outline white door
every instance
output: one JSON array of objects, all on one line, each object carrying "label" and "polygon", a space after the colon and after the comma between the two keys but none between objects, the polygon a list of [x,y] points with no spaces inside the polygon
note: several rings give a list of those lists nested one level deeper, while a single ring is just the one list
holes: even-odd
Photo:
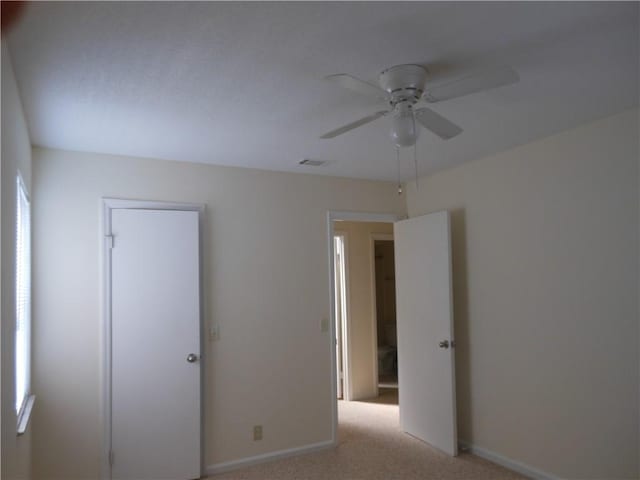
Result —
[{"label": "white door", "polygon": [[112,459],[111,478],[124,480],[163,479],[182,480],[200,478],[201,469],[200,287],[198,211],[113,209],[111,218],[113,245],[111,256],[112,372],[111,377]]},{"label": "white door", "polygon": [[456,428],[453,318],[452,309],[450,225],[448,212],[439,212],[428,215],[396,222],[394,226],[396,282],[400,425],[404,431],[451,455],[457,455],[457,433]]}]

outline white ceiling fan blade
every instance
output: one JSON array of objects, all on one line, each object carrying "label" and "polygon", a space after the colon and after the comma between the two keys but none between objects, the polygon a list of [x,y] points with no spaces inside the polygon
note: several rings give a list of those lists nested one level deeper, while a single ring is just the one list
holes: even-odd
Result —
[{"label": "white ceiling fan blade", "polygon": [[462,132],[462,128],[448,120],[429,108],[424,107],[414,111],[415,118],[421,125],[441,138],[447,140],[454,137]]},{"label": "white ceiling fan blade", "polygon": [[443,85],[428,88],[423,97],[426,102],[433,103],[453,98],[461,97],[466,95],[499,87],[519,82],[519,76],[516,70],[510,67],[503,67],[501,68],[480,71]]},{"label": "white ceiling fan blade", "polygon": [[325,77],[325,79],[331,81],[344,88],[369,97],[373,97],[379,100],[385,100],[388,98],[388,94],[383,90],[377,86],[347,74],[335,74]]},{"label": "white ceiling fan blade", "polygon": [[378,111],[378,112],[355,121],[338,128],[326,133],[319,138],[326,139],[333,138],[354,129],[371,122],[383,116],[389,112],[383,111]]}]

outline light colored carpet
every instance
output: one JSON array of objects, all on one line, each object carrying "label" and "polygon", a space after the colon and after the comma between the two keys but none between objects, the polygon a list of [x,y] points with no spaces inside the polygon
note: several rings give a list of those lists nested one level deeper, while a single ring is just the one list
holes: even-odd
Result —
[{"label": "light colored carpet", "polygon": [[365,402],[339,402],[339,445],[335,449],[279,460],[209,477],[212,480],[413,480],[437,479],[446,480],[520,480],[526,478],[515,473],[470,454],[462,454],[453,459],[399,430],[397,391],[389,390],[376,399]]}]

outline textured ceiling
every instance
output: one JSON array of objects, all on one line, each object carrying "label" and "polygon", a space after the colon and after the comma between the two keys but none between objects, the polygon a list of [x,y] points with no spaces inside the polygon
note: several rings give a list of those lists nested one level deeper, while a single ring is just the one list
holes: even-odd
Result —
[{"label": "textured ceiling", "polygon": [[[520,84],[435,104],[432,108],[464,128],[463,134],[446,142],[424,131],[417,145],[420,174],[427,174],[496,152],[638,105],[639,4],[604,2],[391,3],[383,2],[329,3],[320,2],[194,3],[43,2],[29,5],[21,23],[10,33],[9,44],[34,144],[56,148],[340,176],[392,180],[396,178],[395,152],[388,135],[387,117],[332,140],[319,140],[319,134],[377,110],[379,106],[323,80],[324,75],[346,72],[375,83],[380,70],[399,63],[419,63],[431,68],[435,85],[468,70],[510,64],[521,74]],[[413,150],[401,150],[403,178],[413,176]],[[303,157],[328,161],[321,168],[296,165]]]}]

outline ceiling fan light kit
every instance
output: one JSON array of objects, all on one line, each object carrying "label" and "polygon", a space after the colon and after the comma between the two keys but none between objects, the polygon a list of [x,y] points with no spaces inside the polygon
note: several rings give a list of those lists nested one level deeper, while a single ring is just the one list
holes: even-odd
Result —
[{"label": "ceiling fan light kit", "polygon": [[390,134],[395,145],[399,147],[408,147],[415,144],[419,135],[419,131],[416,127],[415,117],[414,116],[411,105],[405,104],[401,104],[394,109]]}]

